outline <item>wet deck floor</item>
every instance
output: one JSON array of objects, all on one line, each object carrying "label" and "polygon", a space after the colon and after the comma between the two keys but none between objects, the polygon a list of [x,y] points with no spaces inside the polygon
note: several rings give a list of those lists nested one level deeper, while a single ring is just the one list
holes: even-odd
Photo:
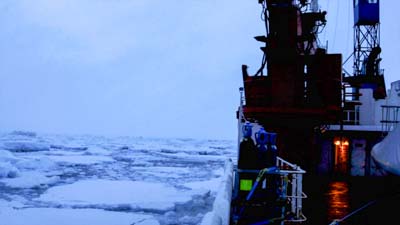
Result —
[{"label": "wet deck floor", "polygon": [[[303,183],[303,189],[307,196],[303,203],[303,211],[308,220],[303,224],[327,225],[336,219],[347,218],[339,224],[344,225],[371,225],[394,224],[400,224],[399,220],[400,212],[398,205],[400,202],[400,177],[391,176],[383,177],[360,177],[338,178],[331,178],[319,176],[309,176],[305,175]],[[356,210],[364,206],[364,208],[356,213],[352,214]]]}]

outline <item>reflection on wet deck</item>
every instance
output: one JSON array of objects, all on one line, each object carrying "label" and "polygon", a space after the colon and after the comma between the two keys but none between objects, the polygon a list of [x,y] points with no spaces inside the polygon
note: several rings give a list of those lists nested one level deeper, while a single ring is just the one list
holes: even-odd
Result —
[{"label": "reflection on wet deck", "polygon": [[328,184],[328,190],[326,194],[327,196],[328,210],[327,215],[328,221],[332,221],[336,219],[340,219],[344,217],[348,214],[350,213],[350,209],[349,188],[348,183],[344,181],[334,181]]}]

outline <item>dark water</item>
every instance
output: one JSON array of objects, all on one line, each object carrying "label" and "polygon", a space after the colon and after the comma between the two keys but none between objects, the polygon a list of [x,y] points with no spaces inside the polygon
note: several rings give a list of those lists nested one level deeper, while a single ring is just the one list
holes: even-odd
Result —
[{"label": "dark water", "polygon": [[400,224],[400,177],[395,176],[377,177],[358,177],[336,178],[331,178],[319,176],[309,176],[305,175],[303,183],[303,189],[307,197],[303,202],[303,212],[307,218],[306,224],[312,224],[325,225],[329,224],[336,219],[345,219],[338,224],[354,225],[371,225],[394,224]]}]

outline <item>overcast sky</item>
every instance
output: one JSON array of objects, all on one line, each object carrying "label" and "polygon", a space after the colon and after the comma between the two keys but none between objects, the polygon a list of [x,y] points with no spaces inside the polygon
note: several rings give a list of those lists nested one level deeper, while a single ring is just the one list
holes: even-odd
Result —
[{"label": "overcast sky", "polygon": [[[140,136],[149,137],[183,137],[225,139],[235,139],[237,134],[237,123],[235,115],[239,101],[238,88],[242,85],[241,64],[248,64],[250,74],[258,69],[262,55],[259,44],[252,38],[265,32],[260,18],[261,8],[256,0],[236,1],[220,0],[44,0],[1,0],[0,8],[0,131],[27,130],[51,133]],[[328,11],[328,25],[320,36],[321,43],[329,40],[329,53],[343,53],[343,58],[349,57],[353,47],[353,16],[351,0],[320,1],[321,8]],[[400,78],[396,73],[400,65],[397,55],[400,51],[400,29],[397,16],[397,1],[385,1],[381,6],[381,23],[382,67],[385,71],[387,85]]]}]

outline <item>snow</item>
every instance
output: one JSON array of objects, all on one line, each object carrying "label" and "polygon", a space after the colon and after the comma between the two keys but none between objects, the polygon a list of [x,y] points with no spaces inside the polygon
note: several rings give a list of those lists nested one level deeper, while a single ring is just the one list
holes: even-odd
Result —
[{"label": "snow", "polygon": [[83,135],[59,135],[43,134],[27,131],[18,131],[0,135],[0,225],[55,225],[103,224],[112,225],[124,224],[147,225],[207,225],[222,224],[225,219],[222,212],[226,210],[226,204],[228,192],[229,168],[227,169],[227,160],[236,158],[235,142],[222,140],[166,139],[135,137],[116,137],[112,138]]}]

